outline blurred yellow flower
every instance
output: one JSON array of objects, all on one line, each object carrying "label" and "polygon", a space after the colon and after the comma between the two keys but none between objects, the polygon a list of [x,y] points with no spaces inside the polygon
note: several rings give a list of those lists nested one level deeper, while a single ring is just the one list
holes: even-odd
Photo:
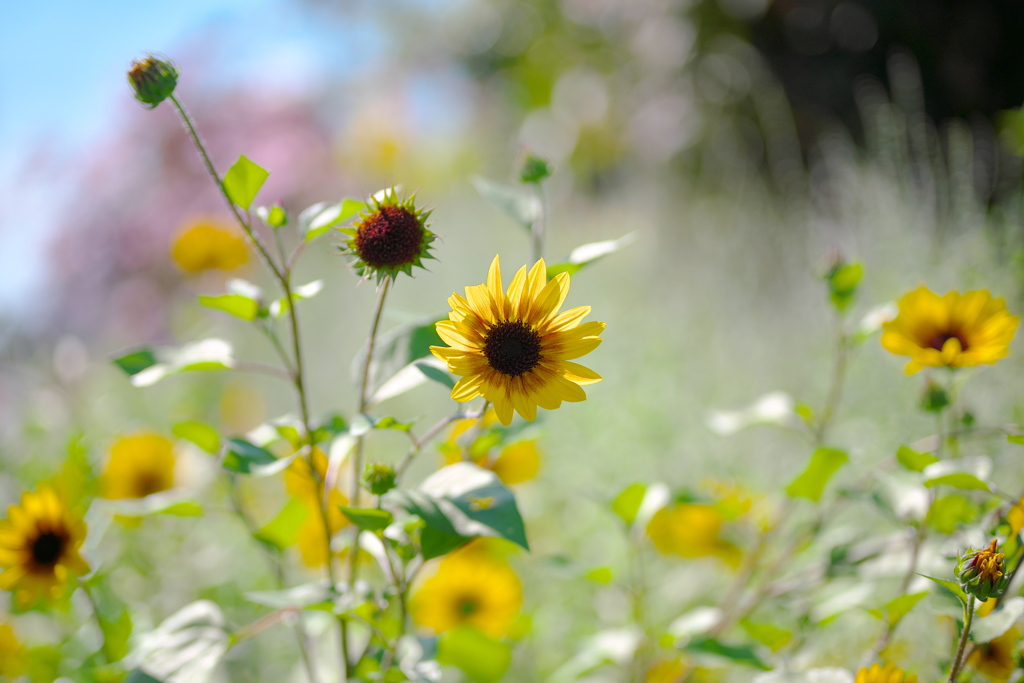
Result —
[{"label": "blurred yellow flower", "polygon": [[139,433],[121,438],[111,446],[109,458],[101,477],[102,496],[108,499],[137,499],[172,488],[175,483],[174,473],[176,461],[173,451],[174,445],[170,440],[152,433]]},{"label": "blurred yellow flower", "polygon": [[244,238],[231,228],[213,220],[198,220],[187,225],[177,235],[172,246],[172,257],[179,267],[187,273],[196,273],[212,269],[231,270],[244,265],[248,260],[248,249]]},{"label": "blurred yellow flower", "polygon": [[979,672],[995,681],[1007,681],[1016,668],[1016,664],[1023,651],[1019,643],[1022,634],[1016,627],[1012,627],[1004,634],[988,643],[977,645],[968,658],[967,663]]},{"label": "blurred yellow flower", "polygon": [[350,523],[339,508],[348,505],[348,500],[336,487],[329,491],[327,497],[328,504],[326,512],[330,535],[325,534],[324,517],[321,511],[320,484],[326,476],[328,461],[326,454],[319,448],[315,448],[312,455],[313,465],[316,471],[315,477],[308,460],[301,457],[295,459],[284,472],[286,490],[307,506],[308,512],[297,532],[296,540],[301,559],[307,567],[322,567],[328,560],[328,550],[329,539]]},{"label": "blurred yellow flower", "polygon": [[587,399],[582,386],[602,380],[596,372],[571,361],[593,351],[602,341],[600,334],[606,327],[602,322],[580,322],[592,309],[588,306],[577,307],[557,314],[569,291],[569,275],[561,272],[549,283],[543,258],[528,271],[525,265],[517,272],[506,292],[503,288],[499,260],[496,255],[490,266],[486,284],[465,287],[466,298],[453,293],[448,302],[452,308],[448,320],[436,323],[437,334],[452,348],[432,346],[431,351],[448,365],[450,371],[461,377],[450,394],[455,401],[466,402],[480,396],[493,403],[499,420],[506,426],[512,424],[513,410],[529,421],[535,420],[537,406],[550,410],[558,408],[563,401],[577,402]]},{"label": "blurred yellow flower", "polygon": [[861,668],[857,673],[855,679],[855,683],[917,683],[918,678],[916,674],[907,674],[890,662],[883,667],[877,663],[873,664],[870,668]]},{"label": "blurred yellow flower", "polygon": [[941,296],[922,286],[902,297],[898,303],[899,311],[897,317],[883,324],[882,346],[892,353],[912,357],[904,369],[907,374],[914,374],[926,366],[955,368],[994,363],[1008,354],[1008,348],[1019,323],[1019,316],[1008,314],[1003,298],[995,298],[986,290],[969,291],[962,294],[954,291]]},{"label": "blurred yellow flower", "polygon": [[687,666],[679,659],[665,659],[658,662],[649,669],[646,674],[644,680],[645,683],[680,683],[683,679],[684,674],[687,672]]},{"label": "blurred yellow flower", "polygon": [[714,505],[693,503],[672,503],[655,513],[648,524],[647,533],[658,551],[664,554],[676,555],[687,558],[717,557],[733,567],[739,564],[740,552],[735,546],[720,538],[723,522],[723,515]]},{"label": "blurred yellow flower", "polygon": [[[489,450],[473,455],[473,443],[464,448],[460,444],[458,439],[478,423],[477,419],[470,418],[457,421],[450,432],[448,438],[440,447],[446,465],[470,459],[474,464],[494,472],[503,483],[509,486],[531,480],[536,477],[540,469],[541,455],[535,439],[523,440],[504,446],[495,457]],[[483,418],[483,427],[496,421],[496,414],[492,408]]]},{"label": "blurred yellow flower", "polygon": [[79,552],[86,535],[86,524],[68,509],[65,502],[51,488],[43,486],[36,492],[23,492],[20,504],[8,506],[8,518],[0,521],[0,570],[0,589],[16,591],[18,605],[27,606],[42,598],[51,599],[58,597],[72,575],[82,575],[90,570]]},{"label": "blurred yellow flower", "polygon": [[445,557],[437,563],[435,572],[419,584],[409,601],[412,619],[417,623],[439,633],[464,625],[470,625],[495,638],[500,638],[506,634],[519,612],[522,602],[522,585],[516,574],[506,562],[472,544]]},{"label": "blurred yellow flower", "polygon": [[1024,527],[1024,496],[1018,502],[1013,505],[1007,513],[1006,520],[1010,524],[1011,530],[1010,537],[1016,536]]},{"label": "blurred yellow flower", "polygon": [[0,622],[0,677],[16,678],[26,671],[25,648],[17,638],[12,627],[8,624]]}]

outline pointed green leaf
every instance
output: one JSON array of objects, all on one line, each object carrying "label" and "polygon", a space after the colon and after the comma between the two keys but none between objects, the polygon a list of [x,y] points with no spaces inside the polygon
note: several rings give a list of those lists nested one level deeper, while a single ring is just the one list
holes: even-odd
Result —
[{"label": "pointed green leaf", "polygon": [[848,461],[849,457],[843,450],[822,447],[816,450],[812,455],[809,463],[804,472],[800,475],[787,487],[786,494],[793,498],[805,498],[815,502],[819,501],[827,484],[836,471]]},{"label": "pointed green leaf", "polygon": [[428,378],[453,390],[456,382],[451,374],[425,361],[417,361],[412,364],[424,375]]},{"label": "pointed green leaf", "polygon": [[154,350],[148,348],[144,348],[114,359],[113,362],[131,377],[158,363]]},{"label": "pointed green leaf", "polygon": [[282,508],[280,512],[268,523],[260,529],[255,535],[258,540],[282,550],[296,544],[298,532],[310,513],[309,506],[292,497]]},{"label": "pointed green leaf", "polygon": [[921,472],[929,465],[939,460],[930,453],[917,452],[906,446],[900,446],[896,455],[897,461],[906,469],[917,472]]},{"label": "pointed green leaf", "polygon": [[482,196],[525,228],[530,231],[534,222],[540,218],[543,210],[542,204],[536,194],[521,187],[509,186],[479,177],[472,177],[471,182],[475,188]]},{"label": "pointed green leaf", "polygon": [[952,593],[965,605],[967,604],[967,595],[958,583],[952,581],[941,579],[926,575],[920,574],[919,575],[932,581],[946,589]]},{"label": "pointed green leaf", "polygon": [[925,487],[930,488],[941,485],[964,490],[980,490],[989,491],[989,485],[974,475],[966,473],[953,473],[924,480]]},{"label": "pointed green leaf", "polygon": [[647,490],[646,485],[639,483],[633,483],[624,489],[611,503],[612,509],[626,524],[631,526],[635,520],[640,508]]},{"label": "pointed green leaf", "polygon": [[775,652],[786,646],[792,640],[793,632],[768,623],[756,623],[745,619],[740,622],[740,625],[747,634],[763,645]]},{"label": "pointed green leaf", "polygon": [[348,507],[342,506],[341,509],[347,518],[362,530],[374,532],[380,531],[386,528],[393,520],[393,516],[389,511],[376,508],[364,508]]},{"label": "pointed green leaf", "polygon": [[563,272],[573,275],[586,266],[597,261],[601,258],[619,250],[635,241],[636,237],[634,233],[629,233],[621,238],[585,244],[573,250],[564,262],[551,265],[547,270],[547,277],[550,279]]},{"label": "pointed green leaf", "polygon": [[225,191],[231,201],[243,209],[248,210],[263,184],[270,173],[243,155],[230,168],[224,178],[223,185]]},{"label": "pointed green leaf", "polygon": [[268,451],[240,438],[232,438],[227,441],[228,451],[221,465],[227,470],[238,473],[251,474],[255,465],[269,465],[277,462],[278,458]]},{"label": "pointed green leaf", "polygon": [[711,637],[698,637],[692,639],[683,647],[684,651],[700,655],[712,655],[729,660],[736,663],[766,671],[772,669],[761,660],[751,646],[733,646],[727,645]]},{"label": "pointed green leaf", "polygon": [[441,664],[458,667],[472,683],[496,683],[501,680],[507,671],[511,662],[511,649],[508,644],[493,639],[471,626],[461,626],[441,634],[438,644],[438,660]]},{"label": "pointed green leaf", "polygon": [[257,316],[259,308],[258,302],[238,294],[226,294],[218,296],[198,296],[198,302],[202,305],[209,308],[223,311],[231,315],[247,321],[253,321]]},{"label": "pointed green leaf", "polygon": [[201,422],[193,421],[179,422],[171,427],[171,431],[178,438],[189,441],[210,454],[218,454],[220,447],[220,438],[218,432],[212,427]]}]

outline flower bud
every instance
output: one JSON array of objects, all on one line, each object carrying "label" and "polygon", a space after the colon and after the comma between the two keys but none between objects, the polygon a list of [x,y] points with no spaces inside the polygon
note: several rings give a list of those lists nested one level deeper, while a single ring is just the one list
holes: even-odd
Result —
[{"label": "flower bud", "polygon": [[396,474],[394,470],[390,465],[384,464],[368,464],[365,469],[363,477],[363,481],[365,486],[372,494],[380,496],[395,488],[396,484]]},{"label": "flower bud", "polygon": [[127,75],[136,99],[152,109],[171,96],[175,89],[179,73],[174,64],[167,60],[161,59],[152,54],[140,61],[134,61]]},{"label": "flower bud", "polygon": [[956,570],[956,574],[964,591],[982,601],[1001,595],[1009,583],[1009,576],[1005,575],[1004,554],[998,551],[998,540],[993,540],[988,548],[970,551],[959,559]]},{"label": "flower bud", "polygon": [[401,271],[411,276],[413,266],[423,267],[421,259],[433,257],[429,254],[430,244],[436,237],[427,227],[426,221],[430,213],[415,206],[415,196],[401,201],[394,189],[389,190],[371,199],[369,212],[361,215],[351,228],[341,230],[351,238],[342,248],[343,252],[355,257],[354,267],[359,275],[367,277],[374,273],[379,283],[385,276],[396,277]]}]

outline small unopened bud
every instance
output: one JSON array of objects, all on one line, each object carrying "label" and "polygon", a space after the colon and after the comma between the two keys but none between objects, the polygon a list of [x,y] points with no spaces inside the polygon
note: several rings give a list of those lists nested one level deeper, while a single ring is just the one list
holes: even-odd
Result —
[{"label": "small unopened bud", "polygon": [[929,380],[921,396],[920,405],[921,409],[927,412],[940,412],[950,405],[950,401],[949,396],[944,388],[933,381]]},{"label": "small unopened bud", "polygon": [[363,482],[366,487],[372,494],[380,496],[395,488],[396,473],[390,465],[384,464],[368,464],[365,469],[363,477]]},{"label": "small unopened bud", "polygon": [[539,183],[551,175],[553,171],[553,167],[546,160],[527,154],[521,167],[520,172],[520,181],[524,183]]},{"label": "small unopened bud", "polygon": [[139,61],[134,61],[127,75],[136,99],[152,109],[171,96],[175,89],[179,73],[177,68],[170,61],[158,58],[154,55],[150,55]]},{"label": "small unopened bud", "polygon": [[988,548],[968,552],[959,559],[956,570],[956,574],[964,591],[982,601],[1001,595],[1008,585],[1010,579],[1005,573],[1004,554],[998,551],[998,540],[993,540]]}]

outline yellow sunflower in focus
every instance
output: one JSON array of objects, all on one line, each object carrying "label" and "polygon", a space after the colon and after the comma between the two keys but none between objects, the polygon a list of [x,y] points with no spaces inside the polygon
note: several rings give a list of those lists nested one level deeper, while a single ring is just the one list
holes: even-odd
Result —
[{"label": "yellow sunflower in focus", "polygon": [[0,623],[0,677],[16,678],[24,673],[27,668],[25,658],[25,648],[17,638],[11,626],[5,623]]},{"label": "yellow sunflower in focus", "polygon": [[319,567],[327,564],[329,539],[350,523],[339,508],[349,504],[347,498],[336,487],[328,492],[327,520],[330,531],[329,535],[325,534],[323,514],[320,509],[319,488],[318,481],[323,481],[328,467],[328,458],[320,448],[314,448],[312,460],[317,473],[315,477],[308,460],[301,457],[295,459],[285,471],[284,478],[287,491],[307,507],[307,515],[298,530],[296,538],[300,556],[304,564],[309,567]]},{"label": "yellow sunflower in focus", "polygon": [[1008,348],[1019,323],[1019,317],[1008,313],[1003,298],[993,298],[987,290],[968,291],[962,294],[954,291],[941,296],[922,286],[899,299],[897,317],[883,324],[882,347],[895,354],[911,357],[905,368],[907,374],[913,374],[925,367],[947,367],[954,368],[994,363],[1008,354]]},{"label": "yellow sunflower in focus", "polygon": [[647,525],[647,533],[658,551],[667,555],[675,555],[686,558],[717,557],[731,566],[737,566],[741,557],[739,549],[720,537],[724,519],[722,514],[714,505],[694,503],[672,503],[655,513]]},{"label": "yellow sunflower in focus", "polygon": [[563,401],[577,402],[587,399],[582,386],[602,380],[596,372],[571,361],[593,351],[602,341],[600,334],[605,328],[604,322],[580,322],[592,309],[588,306],[577,307],[558,314],[569,290],[569,274],[560,272],[551,282],[547,281],[545,261],[541,259],[528,271],[525,265],[514,276],[507,292],[503,289],[499,259],[496,255],[490,266],[486,284],[465,287],[466,298],[454,293],[448,301],[452,308],[448,320],[436,323],[437,334],[452,348],[431,346],[433,354],[447,363],[449,370],[461,378],[452,390],[453,400],[465,402],[480,396],[493,403],[498,418],[505,427],[512,423],[513,410],[529,421],[535,420],[537,406],[550,410],[558,408]]},{"label": "yellow sunflower in focus", "polygon": [[179,232],[174,241],[171,252],[173,259],[182,270],[188,273],[197,273],[211,269],[231,270],[246,264],[248,260],[248,249],[244,238],[233,229],[218,222],[207,220],[199,220],[187,225]]},{"label": "yellow sunflower in focus", "polygon": [[170,440],[152,433],[141,433],[123,437],[113,444],[107,464],[101,477],[102,496],[108,499],[137,499],[173,488],[175,481],[174,473],[176,461],[173,451],[174,445]]},{"label": "yellow sunflower in focus", "polygon": [[897,668],[894,664],[890,662],[883,667],[877,663],[873,664],[870,668],[865,667],[860,669],[857,673],[855,679],[855,683],[917,683],[918,679],[917,674],[907,674],[904,670]]},{"label": "yellow sunflower in focus", "polygon": [[1022,653],[1020,645],[1021,631],[1013,626],[1004,634],[988,643],[977,645],[968,658],[967,663],[979,672],[995,681],[1006,681],[1011,676]]},{"label": "yellow sunflower in focus", "polygon": [[69,511],[64,501],[50,487],[43,487],[37,492],[23,492],[20,504],[8,507],[8,517],[0,522],[0,589],[16,591],[16,599],[21,606],[28,606],[41,598],[50,599],[58,597],[71,576],[84,575],[90,568],[80,554],[80,548],[85,538],[86,528],[84,522]]},{"label": "yellow sunflower in focus", "polygon": [[451,554],[437,563],[436,571],[419,585],[409,601],[412,620],[438,634],[463,625],[472,626],[496,639],[504,636],[517,616],[522,604],[522,585],[516,574],[506,562],[479,549],[474,544]]}]

